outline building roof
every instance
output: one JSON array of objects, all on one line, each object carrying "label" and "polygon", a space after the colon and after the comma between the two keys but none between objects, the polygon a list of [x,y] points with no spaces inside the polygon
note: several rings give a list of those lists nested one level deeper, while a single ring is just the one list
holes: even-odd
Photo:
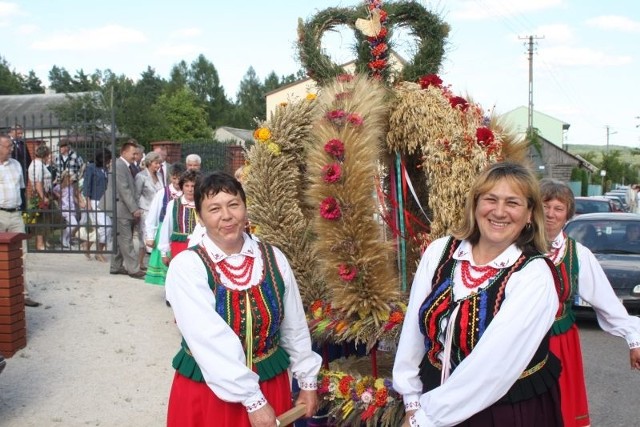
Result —
[{"label": "building roof", "polygon": [[253,131],[251,130],[222,126],[218,128],[218,130],[222,129],[226,131],[242,141],[249,142],[253,141]]},{"label": "building roof", "polygon": [[[566,130],[570,128],[570,124],[562,120],[545,113],[539,111],[534,109],[533,112],[537,115],[543,116],[561,123],[562,124],[562,128]],[[519,106],[501,115],[503,116],[507,116],[514,112],[522,110],[527,110],[528,112],[528,107],[526,106]]]},{"label": "building roof", "polygon": [[60,124],[53,113],[52,107],[61,104],[70,97],[84,96],[93,92],[66,93],[37,94],[15,95],[4,95],[0,96],[0,127],[9,127],[15,124],[21,124],[30,128],[55,127]]}]

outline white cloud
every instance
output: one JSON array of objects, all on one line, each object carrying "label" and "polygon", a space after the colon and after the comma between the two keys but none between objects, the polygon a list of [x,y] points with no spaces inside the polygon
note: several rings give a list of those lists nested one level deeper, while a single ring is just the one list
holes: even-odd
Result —
[{"label": "white cloud", "polygon": [[21,14],[19,5],[16,3],[6,2],[0,1],[0,18],[9,18]]},{"label": "white cloud", "polygon": [[542,59],[548,64],[560,66],[600,66],[600,67],[625,65],[632,62],[632,56],[616,55],[610,55],[606,53],[588,48],[579,48],[567,46],[557,46],[548,48],[540,48],[539,52]]},{"label": "white cloud", "polygon": [[626,32],[640,32],[640,21],[634,21],[627,17],[621,16],[608,15],[606,16],[600,16],[586,21],[587,25],[597,28],[607,30],[616,30]]},{"label": "white cloud", "polygon": [[44,39],[32,43],[31,47],[38,50],[57,51],[83,51],[101,49],[110,49],[118,46],[135,43],[143,43],[147,41],[146,36],[139,30],[128,28],[118,25],[107,25],[103,27],[92,29],[81,29],[77,31],[54,34]]},{"label": "white cloud", "polygon": [[187,39],[196,37],[201,35],[203,32],[201,28],[182,28],[184,29],[179,29],[172,32],[171,31],[170,37],[176,39]]},{"label": "white cloud", "polygon": [[16,17],[23,14],[23,13],[20,9],[19,5],[16,3],[6,2],[0,1],[0,28],[2,28],[10,26],[12,22],[12,18]]},{"label": "white cloud", "polygon": [[478,20],[501,17],[505,18],[530,12],[554,8],[564,5],[564,0],[466,0],[462,0],[454,3],[451,7],[453,17],[462,20]]}]

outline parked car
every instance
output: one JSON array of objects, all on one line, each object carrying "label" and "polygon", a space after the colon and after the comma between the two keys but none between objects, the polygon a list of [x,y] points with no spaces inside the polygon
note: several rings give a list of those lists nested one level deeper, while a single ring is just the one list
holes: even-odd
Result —
[{"label": "parked car", "polygon": [[604,197],[596,196],[591,197],[575,197],[575,215],[579,215],[588,213],[605,212],[615,212],[616,208],[614,204],[610,199]]},{"label": "parked car", "polygon": [[629,211],[629,200],[627,200],[627,194],[626,190],[612,190],[610,191],[605,193],[604,196],[607,197],[614,197],[619,199],[623,206],[625,210],[625,211]]},{"label": "parked car", "polygon": [[[591,250],[603,269],[616,294],[630,313],[640,313],[640,215],[631,213],[593,213],[576,216],[565,225],[565,233]],[[578,297],[573,305],[578,309],[590,306]]]},{"label": "parked car", "polygon": [[607,198],[613,202],[614,208],[614,212],[628,212],[628,211],[617,196],[605,196],[607,195],[603,196],[603,197]]}]

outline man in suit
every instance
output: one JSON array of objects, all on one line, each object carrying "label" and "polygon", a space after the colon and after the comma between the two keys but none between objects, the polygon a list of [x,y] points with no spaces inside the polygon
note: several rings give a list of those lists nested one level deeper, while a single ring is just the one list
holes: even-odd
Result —
[{"label": "man in suit", "polygon": [[[114,162],[113,179],[109,179],[107,190],[105,194],[105,209],[113,215],[114,210],[117,218],[111,223],[116,224],[116,253],[111,259],[110,274],[127,274],[131,277],[143,280],[145,273],[139,269],[138,257],[133,242],[133,229],[136,222],[141,216],[142,211],[139,207],[134,178],[134,162],[136,150],[136,144],[128,141],[123,144],[120,150],[120,157]],[[113,186],[115,186],[115,210],[112,202]]]},{"label": "man in suit", "polygon": [[[19,125],[15,125],[10,129],[9,135],[14,146],[11,157],[19,162],[22,168],[24,182],[27,183],[27,172],[32,160],[29,152],[23,138],[24,134],[23,126]],[[26,201],[25,188],[20,189],[21,201],[21,210],[24,211],[26,207]]]}]

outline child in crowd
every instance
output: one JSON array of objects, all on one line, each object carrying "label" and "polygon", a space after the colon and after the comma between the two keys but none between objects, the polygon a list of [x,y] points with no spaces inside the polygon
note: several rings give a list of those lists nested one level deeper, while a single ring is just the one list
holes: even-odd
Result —
[{"label": "child in crowd", "polygon": [[54,187],[53,192],[60,201],[61,213],[66,225],[62,232],[61,242],[63,248],[70,248],[70,244],[71,238],[76,236],[79,224],[77,218],[78,192],[77,183],[77,178],[75,174],[69,170],[64,170],[60,177],[59,183]]}]

